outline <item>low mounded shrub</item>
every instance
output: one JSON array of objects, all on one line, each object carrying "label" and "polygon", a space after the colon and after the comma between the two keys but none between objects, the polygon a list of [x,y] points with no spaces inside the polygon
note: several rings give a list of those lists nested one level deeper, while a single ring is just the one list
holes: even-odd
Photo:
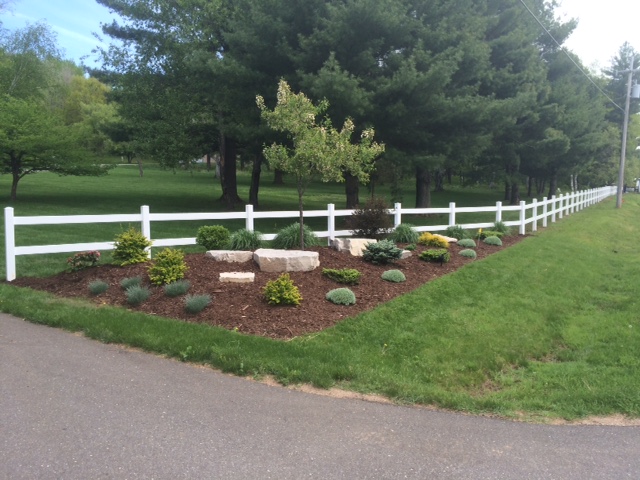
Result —
[{"label": "low mounded shrub", "polygon": [[404,223],[398,225],[390,235],[389,239],[397,243],[416,243],[419,237],[419,233],[413,228],[413,225]]},{"label": "low mounded shrub", "polygon": [[489,245],[498,246],[502,246],[502,241],[499,237],[495,236],[487,236],[489,237],[484,238],[483,242]]},{"label": "low mounded shrub", "polygon": [[355,269],[329,269],[323,268],[322,274],[330,279],[339,283],[354,285],[359,283],[361,277],[361,273]]},{"label": "low mounded shrub", "polygon": [[268,282],[263,289],[263,294],[268,303],[272,305],[299,305],[303,299],[298,288],[291,279],[289,273],[283,273],[276,279]]},{"label": "low mounded shrub", "polygon": [[473,239],[469,238],[463,238],[458,241],[457,244],[462,247],[467,248],[476,248],[476,243]]},{"label": "low mounded shrub", "polygon": [[134,277],[129,277],[125,278],[120,281],[120,286],[125,290],[132,286],[138,286],[142,283],[142,278],[138,276]]},{"label": "low mounded shrub", "polygon": [[196,237],[196,243],[208,250],[219,250],[226,249],[229,243],[230,233],[228,229],[223,226],[217,225],[212,226],[203,226],[198,229]]},{"label": "low mounded shrub", "polygon": [[185,298],[185,309],[188,313],[193,314],[198,313],[208,306],[211,302],[211,297],[207,294],[201,294],[199,295],[187,295]]},{"label": "low mounded shrub", "polygon": [[109,284],[101,280],[95,280],[90,282],[88,286],[89,290],[92,295],[98,295],[108,290],[109,286]]},{"label": "low mounded shrub", "polygon": [[483,239],[493,236],[500,238],[501,238],[505,235],[504,234],[500,232],[491,230],[487,230],[485,231],[481,231],[480,234],[480,238]]},{"label": "low mounded shrub", "polygon": [[262,244],[261,233],[257,231],[248,230],[243,228],[232,233],[229,240],[228,248],[231,250],[252,251],[261,248]]},{"label": "low mounded shrub", "polygon": [[395,243],[389,240],[382,240],[376,243],[369,243],[363,251],[363,259],[371,263],[385,265],[401,258],[402,254],[402,250],[395,245]]},{"label": "low mounded shrub", "polygon": [[422,252],[419,257],[422,260],[434,263],[439,263],[441,264],[449,262],[451,257],[449,251],[445,249],[430,249]]},{"label": "low mounded shrub", "polygon": [[191,285],[189,281],[181,279],[171,283],[167,284],[163,287],[165,295],[172,297],[177,297],[186,294],[189,289]]},{"label": "low mounded shrub", "polygon": [[464,249],[459,252],[459,254],[462,256],[467,258],[471,258],[473,259],[477,258],[477,254],[474,250],[470,249]]},{"label": "low mounded shrub", "polygon": [[152,242],[148,239],[139,231],[132,227],[128,230],[120,234],[116,235],[114,243],[114,249],[112,255],[114,262],[118,265],[122,266],[139,263],[143,263],[148,261],[148,255],[146,249],[152,245]]},{"label": "low mounded shrub", "polygon": [[148,299],[151,294],[148,288],[138,285],[133,285],[126,289],[127,302],[131,305],[136,306],[142,303]]},{"label": "low mounded shrub", "polygon": [[459,225],[455,225],[457,226],[449,226],[444,232],[446,236],[460,240],[469,237],[469,233]]},{"label": "low mounded shrub", "polygon": [[340,288],[329,291],[326,295],[326,299],[330,301],[335,304],[342,305],[352,305],[356,303],[356,298],[354,293],[350,289],[346,288]]},{"label": "low mounded shrub", "polygon": [[406,278],[403,272],[399,270],[395,269],[393,270],[384,271],[381,277],[383,280],[392,282],[396,283],[400,283],[406,281]]},{"label": "low mounded shrub", "polygon": [[148,268],[148,273],[151,283],[158,285],[169,284],[183,278],[185,273],[188,268],[184,260],[184,253],[180,250],[176,249],[166,248],[157,254],[152,266]]},{"label": "low mounded shrub", "polygon": [[414,243],[411,243],[405,247],[405,250],[410,251],[414,251],[417,247],[418,246]]},{"label": "low mounded shrub", "polygon": [[77,253],[73,256],[67,259],[67,263],[72,271],[78,271],[87,268],[95,266],[99,262],[101,255],[99,251],[86,251]]},{"label": "low mounded shrub", "polygon": [[[272,242],[272,247],[276,249],[295,249],[300,248],[300,223],[295,223],[280,230]],[[303,234],[305,247],[320,245],[320,241],[313,231],[307,225],[303,225]]]},{"label": "low mounded shrub", "polygon": [[447,240],[440,236],[434,235],[428,232],[424,232],[419,238],[418,243],[425,246],[440,248],[449,248],[449,244]]}]

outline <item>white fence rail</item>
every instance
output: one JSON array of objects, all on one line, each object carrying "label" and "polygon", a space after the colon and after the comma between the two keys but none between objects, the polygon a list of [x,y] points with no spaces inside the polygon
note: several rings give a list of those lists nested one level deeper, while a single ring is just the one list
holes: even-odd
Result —
[{"label": "white fence rail", "polygon": [[[208,213],[151,213],[148,206],[142,206],[139,214],[125,214],[61,216],[35,216],[25,217],[15,216],[13,207],[5,207],[5,230],[6,276],[7,282],[16,279],[16,257],[22,255],[77,252],[89,250],[110,250],[114,248],[113,242],[98,242],[50,245],[16,246],[15,233],[15,226],[105,223],[140,223],[141,232],[153,242],[153,247],[164,247],[196,244],[195,237],[187,238],[178,238],[152,239],[151,222],[173,221],[218,220],[244,219],[247,230],[254,230],[254,220],[259,219],[284,218],[298,218],[299,211],[253,212],[253,205],[247,205],[244,212]],[[529,204],[523,201],[514,206],[504,206],[499,202],[492,206],[480,207],[456,207],[455,203],[451,203],[445,208],[403,208],[399,202],[388,213],[394,216],[394,226],[402,224],[402,215],[448,214],[448,221],[446,225],[415,226],[417,231],[444,231],[450,226],[460,225],[464,229],[471,229],[491,227],[494,222],[485,222],[460,224],[455,220],[458,213],[474,213],[491,212],[495,213],[495,222],[503,221],[503,212],[519,212],[518,220],[504,221],[507,226],[517,226],[519,234],[524,235],[528,224],[532,232],[536,231],[540,222],[542,227],[546,227],[549,223],[601,201],[608,197],[616,194],[616,187],[603,187],[553,197],[539,201],[535,199]],[[336,210],[334,204],[328,204],[326,210],[304,211],[305,218],[320,217],[327,217],[327,231],[314,231],[318,237],[331,239],[352,234],[349,230],[335,230],[336,218],[352,215],[353,210]],[[271,240],[276,234],[265,234],[262,239]]]}]

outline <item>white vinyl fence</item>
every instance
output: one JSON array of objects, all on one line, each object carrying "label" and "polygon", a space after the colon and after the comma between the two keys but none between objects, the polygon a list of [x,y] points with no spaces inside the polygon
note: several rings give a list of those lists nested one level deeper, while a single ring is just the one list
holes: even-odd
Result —
[{"label": "white vinyl fence", "polygon": [[[142,206],[139,214],[80,215],[72,216],[15,216],[13,207],[5,207],[6,280],[11,281],[16,278],[16,257],[20,255],[78,252],[89,250],[114,250],[113,241],[50,245],[16,246],[15,235],[15,227],[27,225],[51,225],[105,223],[140,223],[141,232],[153,242],[153,247],[165,247],[197,244],[194,238],[179,238],[153,239],[151,232],[151,222],[245,219],[245,229],[254,230],[254,220],[259,219],[284,218],[298,218],[299,211],[253,212],[253,205],[247,205],[244,212],[206,213],[151,213],[148,206]],[[402,223],[402,215],[411,215],[448,214],[449,219],[446,225],[416,226],[416,230],[433,232],[446,230],[450,226],[460,225],[463,229],[471,229],[491,227],[494,222],[486,222],[459,224],[456,220],[457,213],[495,212],[495,222],[503,221],[503,213],[508,211],[519,212],[519,220],[504,221],[507,226],[518,226],[518,233],[524,235],[528,224],[531,231],[536,231],[540,223],[542,227],[546,227],[549,221],[555,221],[616,194],[616,186],[599,188],[546,198],[539,202],[535,199],[529,204],[523,201],[517,206],[504,206],[499,202],[492,206],[480,207],[456,207],[455,202],[444,208],[403,208],[399,202],[388,213],[394,216],[394,227]],[[327,217],[327,231],[315,231],[317,236],[331,240],[336,237],[352,235],[349,230],[335,230],[336,218],[351,215],[353,210],[336,210],[334,204],[328,204],[326,210],[304,211],[305,218],[316,217]],[[262,239],[271,240],[276,234],[265,234]]]}]

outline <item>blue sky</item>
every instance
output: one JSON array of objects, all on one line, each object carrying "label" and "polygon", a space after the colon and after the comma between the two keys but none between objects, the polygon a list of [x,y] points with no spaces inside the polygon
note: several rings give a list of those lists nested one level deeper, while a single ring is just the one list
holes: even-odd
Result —
[{"label": "blue sky", "polygon": [[[608,66],[611,58],[617,54],[619,47],[627,40],[640,52],[640,2],[633,0],[608,0],[604,2],[596,0],[561,0],[561,6],[558,12],[569,17],[579,18],[579,26],[567,43],[567,47],[579,55],[585,65],[596,68]],[[44,19],[58,33],[58,43],[66,52],[66,56],[78,62],[83,55],[88,55],[99,42],[92,36],[92,32],[100,33],[99,22],[109,22],[112,17],[107,9],[93,0],[12,0],[12,11],[3,13],[1,19],[5,28],[12,29],[24,26],[25,22],[33,22]],[[92,64],[87,59],[86,64]]]}]

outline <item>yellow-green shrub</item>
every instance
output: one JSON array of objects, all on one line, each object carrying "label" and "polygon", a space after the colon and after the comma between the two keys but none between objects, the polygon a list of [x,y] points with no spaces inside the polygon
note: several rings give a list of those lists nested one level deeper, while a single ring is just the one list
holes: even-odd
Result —
[{"label": "yellow-green shrub", "polygon": [[130,229],[116,236],[114,243],[114,249],[112,256],[115,263],[121,266],[145,262],[149,259],[145,248],[152,246],[152,242],[148,239],[139,231],[132,227]]},{"label": "yellow-green shrub", "polygon": [[291,279],[288,273],[283,273],[275,280],[269,281],[263,288],[263,293],[265,298],[269,304],[276,305],[284,304],[285,305],[299,305],[303,299],[298,288]]},{"label": "yellow-green shrub", "polygon": [[153,265],[148,269],[148,273],[151,283],[158,285],[168,284],[183,278],[185,273],[188,268],[184,260],[184,254],[181,250],[166,248],[157,255]]},{"label": "yellow-green shrub", "polygon": [[428,232],[424,232],[418,239],[418,243],[422,245],[427,246],[439,248],[449,248],[449,244],[447,240],[440,236],[434,235]]}]

